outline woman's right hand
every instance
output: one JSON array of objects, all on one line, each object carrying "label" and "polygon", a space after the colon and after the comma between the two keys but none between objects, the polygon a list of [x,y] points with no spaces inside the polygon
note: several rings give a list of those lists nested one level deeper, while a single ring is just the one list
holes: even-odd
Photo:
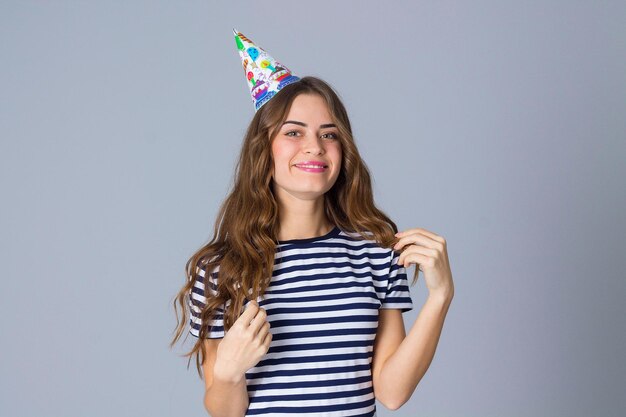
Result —
[{"label": "woman's right hand", "polygon": [[246,309],[227,332],[219,344],[214,367],[214,375],[222,379],[233,381],[238,381],[245,377],[245,372],[257,364],[267,352],[273,335],[269,332],[270,324],[266,319],[267,315],[265,309],[260,307],[255,300],[250,300],[246,306]]}]

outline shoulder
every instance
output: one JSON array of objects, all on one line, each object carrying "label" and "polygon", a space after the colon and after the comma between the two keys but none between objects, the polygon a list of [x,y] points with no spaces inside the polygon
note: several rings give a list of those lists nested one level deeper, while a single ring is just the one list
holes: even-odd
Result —
[{"label": "shoulder", "polygon": [[[196,274],[194,279],[192,292],[198,295],[202,302],[206,302],[206,297],[211,296],[217,296],[219,292],[218,286],[221,281],[219,278],[220,265],[217,263],[209,267],[208,262],[204,262],[198,261],[196,269]],[[241,286],[240,282],[236,282],[232,280],[224,280],[225,283],[230,282],[231,287],[235,290]],[[227,299],[225,303],[226,306],[230,305],[232,299]]]},{"label": "shoulder", "polygon": [[363,235],[357,232],[352,232],[341,230],[336,237],[342,239],[350,245],[361,250],[376,254],[378,257],[382,256],[390,260],[393,258],[394,252],[393,248],[388,248],[382,245],[376,240],[374,238],[374,234],[368,231],[362,231]]},{"label": "shoulder", "polygon": [[209,267],[209,263],[206,259],[202,259],[202,258],[197,261],[194,272],[194,277],[196,281],[203,283],[207,281],[207,280],[216,283],[217,281],[219,269],[219,263],[213,265]]},{"label": "shoulder", "polygon": [[215,294],[217,291],[218,274],[219,270],[219,264],[212,266],[209,271],[209,266],[207,260],[201,259],[196,262],[194,274],[191,278],[193,282],[192,292],[198,295],[202,302],[206,302],[205,297],[210,294]]}]

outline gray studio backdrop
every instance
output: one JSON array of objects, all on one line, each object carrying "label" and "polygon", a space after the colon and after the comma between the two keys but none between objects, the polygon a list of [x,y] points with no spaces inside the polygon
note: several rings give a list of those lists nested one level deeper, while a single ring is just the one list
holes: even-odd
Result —
[{"label": "gray studio backdrop", "polygon": [[[376,202],[401,228],[423,227],[447,238],[456,292],[433,363],[409,402],[394,414],[378,403],[378,415],[442,417],[623,416],[626,411],[625,279],[626,3],[617,1],[481,1],[318,1],[314,2],[120,1],[1,1],[0,6],[0,167],[1,173],[0,416],[165,416],[203,416],[203,383],[180,355],[190,347],[190,340],[171,351],[168,345],[175,322],[171,299],[184,281],[184,263],[210,236],[217,209],[231,186],[234,162],[253,110],[231,29],[235,26],[299,75],[317,75],[334,85],[347,106],[358,145],[373,175]],[[408,333],[427,295],[422,278],[410,291],[416,308],[403,316]]]}]

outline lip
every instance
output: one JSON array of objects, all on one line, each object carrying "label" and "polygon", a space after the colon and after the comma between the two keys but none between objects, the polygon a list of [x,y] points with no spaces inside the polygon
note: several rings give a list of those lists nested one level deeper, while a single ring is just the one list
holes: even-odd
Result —
[{"label": "lip", "polygon": [[320,161],[311,160],[309,161],[302,161],[295,164],[294,165],[294,166],[303,165],[317,165],[321,168],[327,168],[328,166],[324,162]]},{"label": "lip", "polygon": [[308,172],[319,173],[323,172],[327,170],[327,168],[321,165],[320,164],[318,168],[315,168],[301,167],[297,165],[293,165],[297,168],[304,171]]}]

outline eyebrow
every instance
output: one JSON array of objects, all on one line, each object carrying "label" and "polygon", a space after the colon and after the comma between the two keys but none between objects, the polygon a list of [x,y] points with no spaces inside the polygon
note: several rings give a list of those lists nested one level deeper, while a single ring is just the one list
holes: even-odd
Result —
[{"label": "eyebrow", "polygon": [[[288,120],[284,122],[283,125],[289,123],[290,123],[298,125],[305,127],[307,127],[307,124],[304,123],[299,121]],[[336,127],[336,125],[332,123],[328,124],[322,124],[321,123],[320,128],[325,128]]]}]

